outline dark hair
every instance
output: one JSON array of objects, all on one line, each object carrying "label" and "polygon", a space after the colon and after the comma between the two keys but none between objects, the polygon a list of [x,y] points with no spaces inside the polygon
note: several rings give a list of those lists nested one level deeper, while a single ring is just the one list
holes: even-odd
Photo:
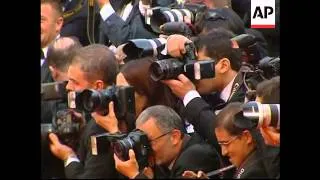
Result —
[{"label": "dark hair", "polygon": [[215,9],[210,9],[206,10],[203,14],[199,14],[199,18],[195,24],[195,26],[197,33],[205,32],[209,32],[211,30],[215,28],[225,28],[225,29],[230,31],[235,34],[238,35],[245,33],[245,27],[243,22],[241,18],[230,8],[217,8]]},{"label": "dark hair", "polygon": [[136,125],[146,123],[144,122],[148,121],[151,117],[155,119],[156,126],[159,128],[162,133],[165,133],[171,130],[176,129],[177,129],[183,132],[183,123],[180,117],[172,108],[162,105],[155,105],[157,106],[153,106],[149,107],[142,112],[138,117],[136,121]]},{"label": "dark hair", "polygon": [[53,66],[61,71],[66,72],[67,72],[68,68],[69,65],[72,59],[73,53],[78,49],[82,47],[81,43],[79,42],[78,38],[74,37],[60,37],[59,39],[55,40],[53,44],[51,44],[48,48],[47,57],[47,61],[49,66]]},{"label": "dark hair", "polygon": [[175,97],[167,86],[160,82],[156,82],[151,79],[149,71],[149,68],[152,62],[156,59],[152,57],[144,57],[136,60],[132,60],[123,65],[120,71],[123,75],[129,84],[134,87],[135,90],[138,94],[146,96],[148,101],[147,103],[147,107],[150,106],[159,104],[169,106],[173,109],[178,99]]},{"label": "dark hair", "polygon": [[41,0],[41,5],[44,4],[50,4],[52,7],[57,13],[59,17],[62,17],[63,16],[63,12],[62,7],[61,0]]},{"label": "dark hair", "polygon": [[113,52],[106,46],[99,44],[93,44],[86,46],[79,49],[75,51],[71,64],[80,64],[81,69],[86,75],[87,80],[92,81],[90,80],[94,80],[101,79],[105,83],[108,85],[114,84],[116,79],[116,76],[118,72],[118,64],[115,57]]},{"label": "dark hair", "polygon": [[219,112],[216,118],[215,124],[216,126],[214,127],[223,127],[229,134],[233,136],[239,135],[246,129],[238,127],[234,124],[235,120],[235,115],[242,111],[243,107],[242,106],[243,104],[239,102],[233,102],[231,103],[230,103]]},{"label": "dark hair", "polygon": [[216,64],[220,59],[224,58],[228,58],[230,62],[231,66],[232,69],[238,72],[241,66],[241,53],[240,49],[236,49],[232,47],[232,43],[230,39],[233,37],[231,32],[226,30],[222,28],[215,28],[217,29],[213,29],[207,34],[202,34],[197,37],[199,38],[195,38],[194,43],[197,49],[197,51],[201,50],[205,50],[205,54],[211,58],[216,60]]},{"label": "dark hair", "polygon": [[276,77],[271,78],[273,79],[263,81],[257,85],[256,94],[257,96],[261,97],[262,101],[261,103],[268,104],[279,104],[280,102],[280,76],[276,76]]}]

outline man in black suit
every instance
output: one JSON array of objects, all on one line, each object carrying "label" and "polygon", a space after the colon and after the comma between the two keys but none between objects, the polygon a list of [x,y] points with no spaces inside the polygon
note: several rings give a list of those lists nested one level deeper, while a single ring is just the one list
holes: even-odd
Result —
[{"label": "man in black suit", "polygon": [[[139,166],[135,157],[135,154],[133,150],[129,150],[129,155],[130,159],[127,161],[121,161],[115,154],[114,156],[117,170],[122,174],[130,178],[134,178],[138,179],[143,178],[161,178],[165,177],[170,178],[181,178],[184,171],[187,170],[197,170],[201,169],[206,172],[218,169],[221,167],[220,157],[215,149],[214,149],[203,141],[196,135],[190,136],[182,132],[183,126],[183,122],[177,113],[171,108],[161,105],[157,105],[148,108],[140,114],[136,121],[136,127],[141,130],[147,135],[152,151],[153,162],[150,164],[154,164],[158,167],[153,169],[149,167],[145,168],[144,170],[139,172]],[[155,172],[154,169],[160,170],[161,177],[158,172]]]},{"label": "man in black suit", "polygon": [[[195,85],[183,74],[178,75],[178,80],[163,80],[162,82],[168,85],[176,96],[182,100],[185,108],[182,117],[188,121],[192,125],[196,133],[206,140],[221,153],[221,150],[216,138],[214,135],[213,124],[216,118],[216,114],[226,105],[231,102],[244,102],[247,89],[243,82],[243,74],[240,69],[241,65],[241,53],[234,42],[231,41],[232,35],[224,29],[213,29],[210,33],[203,35],[199,35],[198,39],[194,42],[198,50],[197,52],[198,60],[212,59],[215,60],[215,73],[214,78],[194,81]],[[178,37],[169,37],[167,43],[168,53],[176,57],[181,56],[181,52],[185,52],[185,50],[177,50],[173,44],[177,44],[176,39],[184,44],[187,40],[177,36]],[[224,163],[229,164],[228,160],[226,158]],[[183,45],[179,47],[184,47]]]},{"label": "man in black suit", "polygon": [[[50,146],[51,152],[65,163],[65,169],[66,177],[74,179],[83,178],[87,179],[90,178],[99,178],[103,179],[108,178],[117,178],[118,174],[115,169],[114,165],[113,154],[110,150],[103,154],[92,155],[91,146],[91,136],[107,132],[101,127],[90,117],[90,119],[86,125],[80,140],[79,148],[77,154],[76,154],[74,150],[65,145],[61,144],[57,136],[53,133],[49,134],[49,137],[52,142]],[[107,86],[115,83],[116,77],[118,70],[118,65],[114,55],[107,47],[103,45],[94,44],[78,49],[74,55],[68,70],[68,83],[66,87],[68,90],[75,91],[80,91],[84,89],[90,89],[101,90],[106,88]]]},{"label": "man in black suit", "polygon": [[98,4],[100,8],[100,13],[102,20],[100,24],[100,39],[98,43],[110,45],[105,41],[109,41],[116,47],[126,42],[131,39],[135,39],[139,38],[148,39],[156,38],[157,37],[155,33],[151,31],[150,27],[147,26],[144,22],[144,18],[141,14],[139,10],[139,0],[97,0]]},{"label": "man in black suit", "polygon": [[55,0],[41,0],[41,83],[53,82],[46,60],[48,47],[54,40],[60,36],[59,34],[61,30],[63,24],[62,9],[59,3],[59,1]]}]

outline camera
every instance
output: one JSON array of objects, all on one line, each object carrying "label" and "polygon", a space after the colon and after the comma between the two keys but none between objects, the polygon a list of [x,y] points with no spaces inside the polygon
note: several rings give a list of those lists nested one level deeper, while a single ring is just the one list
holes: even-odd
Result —
[{"label": "camera", "polygon": [[133,149],[134,150],[136,159],[139,165],[139,168],[142,169],[148,165],[148,157],[151,151],[151,147],[147,136],[143,131],[136,129],[135,129],[126,135],[127,134],[114,134],[106,133],[94,136],[91,136],[91,140],[92,154],[95,155],[106,152],[108,148],[112,148],[114,152],[122,161],[126,161],[129,160],[129,149]]},{"label": "camera", "polygon": [[160,38],[155,38],[157,39],[137,39],[129,40],[125,46],[123,47],[123,51],[127,56],[126,60],[127,59],[135,59],[150,56],[155,57],[164,49],[165,45],[165,41]]},{"label": "camera", "polygon": [[276,76],[279,76],[280,74],[280,57],[271,57],[267,56],[260,60],[257,68],[263,71],[263,76],[268,79],[270,79]]},{"label": "camera", "polygon": [[205,9],[207,9],[205,5],[201,4],[190,3],[186,3],[181,7],[174,8],[172,9],[165,7],[156,7],[152,8],[152,14],[150,18],[150,25],[153,31],[157,33],[160,33],[160,26],[168,22],[185,22],[184,16],[185,17],[186,15],[193,25],[197,18],[197,14],[200,13],[204,12]]},{"label": "camera", "polygon": [[106,89],[102,90],[86,89],[76,95],[75,101],[77,110],[78,109],[89,113],[96,112],[102,115],[107,115],[109,112],[108,105],[112,100],[114,103],[114,108],[117,119],[123,119],[129,114],[135,114],[135,101],[134,90],[132,86],[112,86],[108,86]]},{"label": "camera", "polygon": [[52,132],[56,134],[63,143],[69,146],[73,147],[77,146],[78,141],[77,140],[79,136],[80,132],[80,125],[81,121],[74,113],[76,110],[69,106],[73,102],[68,97],[75,92],[67,92],[65,87],[68,82],[64,81],[63,82],[43,83],[41,85],[41,96],[42,100],[52,104],[51,109],[53,113],[52,119],[52,123],[41,123],[41,141],[44,143],[48,142],[48,134]]},{"label": "camera", "polygon": [[258,102],[254,101],[249,101],[243,105],[243,110],[239,113],[236,116],[236,124],[240,127],[242,127],[250,129],[264,127],[270,126],[275,128],[280,131],[280,104],[262,104]]},{"label": "camera", "polygon": [[186,49],[186,53],[183,58],[182,60],[172,58],[168,59],[159,60],[152,63],[149,70],[151,78],[155,81],[163,80],[168,79],[172,79],[176,78],[179,74],[183,73],[184,74],[191,80],[196,80],[208,78],[213,78],[215,74],[214,69],[214,60],[209,60],[197,61],[194,52],[195,52],[195,48],[193,43],[186,43],[185,47]]},{"label": "camera", "polygon": [[193,27],[189,24],[182,22],[168,22],[164,24],[163,24],[160,29],[161,30],[161,34],[167,35],[180,34],[187,37],[191,37],[195,34],[193,30]]},{"label": "camera", "polygon": [[249,63],[253,65],[257,65],[262,57],[262,56],[259,50],[255,36],[248,34],[241,34],[231,39],[231,40],[236,41],[239,47],[242,51],[242,55],[241,58],[243,62]]}]

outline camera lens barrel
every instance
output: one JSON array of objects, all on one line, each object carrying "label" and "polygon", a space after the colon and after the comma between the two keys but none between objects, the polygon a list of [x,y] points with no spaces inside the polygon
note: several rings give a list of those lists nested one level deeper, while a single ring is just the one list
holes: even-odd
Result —
[{"label": "camera lens barrel", "polygon": [[184,63],[179,61],[179,60],[174,59],[170,58],[172,59],[166,59],[153,62],[150,67],[150,72],[151,78],[155,81],[157,81],[167,79],[171,79],[175,78],[180,74],[184,72]]},{"label": "camera lens barrel", "polygon": [[243,116],[251,120],[255,121],[255,123],[257,123],[258,128],[260,127],[264,127],[271,126],[277,129],[280,129],[280,104],[262,104],[258,102],[254,101],[250,101],[244,105],[243,112]]}]

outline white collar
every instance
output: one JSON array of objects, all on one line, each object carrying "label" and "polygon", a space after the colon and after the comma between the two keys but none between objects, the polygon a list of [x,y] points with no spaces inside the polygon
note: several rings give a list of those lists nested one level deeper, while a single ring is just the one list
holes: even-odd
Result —
[{"label": "white collar", "polygon": [[[53,41],[47,46],[43,48],[41,48],[44,54],[44,55],[45,60],[47,57],[47,53],[49,45],[50,45]],[[58,34],[55,39],[55,40],[59,38],[60,38],[60,34]]]},{"label": "white collar", "polygon": [[228,99],[231,93],[232,86],[235,79],[236,75],[235,76],[228,84],[222,91],[220,95],[220,98],[226,102],[227,102]]}]

